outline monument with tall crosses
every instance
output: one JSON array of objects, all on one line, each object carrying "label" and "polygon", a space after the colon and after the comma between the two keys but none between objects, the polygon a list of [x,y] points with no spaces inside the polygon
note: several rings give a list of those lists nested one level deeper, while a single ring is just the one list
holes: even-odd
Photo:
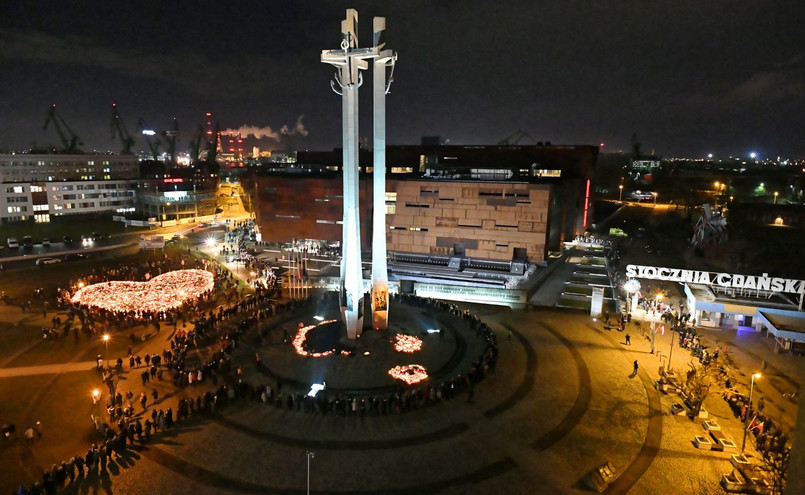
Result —
[{"label": "monument with tall crosses", "polygon": [[[372,292],[373,326],[378,329],[386,328],[388,321],[388,288],[385,212],[385,97],[389,90],[397,55],[390,50],[386,50],[383,36],[385,29],[385,18],[377,17],[373,19],[373,47],[361,49],[358,44],[358,12],[349,8],[341,25],[342,39],[340,49],[322,51],[321,62],[336,66],[336,73],[331,84],[332,89],[342,97],[343,151],[343,207],[341,279],[340,306],[348,338],[354,339],[358,337],[363,324],[363,295],[364,289],[362,277],[359,202],[359,164],[358,160],[359,142],[358,93],[363,81],[361,70],[368,70],[369,62],[373,62],[374,107],[373,118],[374,122],[373,205],[374,209],[372,249]],[[390,67],[391,73],[387,78],[387,71]]]}]

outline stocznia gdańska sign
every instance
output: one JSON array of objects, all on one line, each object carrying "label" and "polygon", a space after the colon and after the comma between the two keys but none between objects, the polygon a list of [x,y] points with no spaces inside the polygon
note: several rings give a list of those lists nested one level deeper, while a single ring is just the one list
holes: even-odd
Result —
[{"label": "stocznia gda\u0144ska sign", "polygon": [[682,269],[636,265],[626,265],[626,276],[630,278],[639,278],[670,281],[684,283],[690,283],[728,288],[748,289],[799,294],[805,293],[805,281],[801,280],[775,277],[770,277],[765,273],[761,276],[743,275]]}]

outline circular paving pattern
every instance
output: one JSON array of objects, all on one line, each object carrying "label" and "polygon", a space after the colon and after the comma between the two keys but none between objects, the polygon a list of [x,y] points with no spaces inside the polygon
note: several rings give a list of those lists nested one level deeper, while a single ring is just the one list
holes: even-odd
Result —
[{"label": "circular paving pattern", "polygon": [[[150,444],[133,449],[131,464],[110,479],[118,492],[143,493],[155,490],[176,493],[304,493],[304,451],[314,450],[312,488],[315,493],[487,493],[491,487],[506,491],[537,485],[549,493],[569,492],[569,486],[557,485],[549,471],[532,469],[522,447],[536,454],[554,456],[558,448],[585,431],[584,423],[592,402],[595,380],[578,341],[592,340],[621,348],[601,334],[594,338],[583,335],[580,324],[569,330],[550,321],[524,319],[514,323],[503,316],[497,327],[500,334],[510,333],[509,343],[501,344],[501,366],[475,389],[475,404],[465,393],[436,407],[401,415],[338,416],[301,413],[281,407],[243,400],[217,415],[184,421],[166,434],[155,437]],[[421,354],[406,355],[392,351],[395,333],[415,334],[410,321],[401,321],[402,328],[383,334],[375,331],[374,339],[383,338],[390,352],[385,356],[380,342],[368,341],[355,348],[369,349],[368,356],[356,351],[354,359],[339,354],[317,359],[295,355],[291,346],[277,346],[288,361],[290,352],[298,365],[290,373],[282,360],[272,363],[271,346],[259,347],[269,368],[284,371],[287,386],[309,383],[310,373],[325,372],[328,388],[340,378],[327,374],[328,364],[349,363],[343,371],[345,378],[369,370],[381,371],[387,365],[374,363],[381,356],[389,359],[394,355],[409,360]],[[446,377],[464,368],[476,353],[468,345],[474,338],[460,318],[438,317],[445,334],[433,340],[423,334],[423,352],[436,342],[442,342],[446,351],[435,367]],[[660,432],[652,425],[639,454],[627,468],[612,493],[626,493],[649,466]],[[551,400],[554,392],[545,393],[544,381],[556,368],[569,377],[561,382],[569,392],[560,413],[540,419],[534,406]],[[274,376],[274,370],[248,376],[253,383]],[[148,470],[149,487],[139,486],[140,468]],[[533,415],[537,428],[522,430],[526,416]],[[375,379],[365,381],[357,393],[371,391]],[[287,329],[298,328],[298,316],[286,320]],[[178,479],[187,479],[187,490],[182,489]],[[243,343],[241,353],[254,352]],[[570,464],[569,468],[577,472],[582,466]],[[415,320],[418,315],[409,311],[408,316]]]}]

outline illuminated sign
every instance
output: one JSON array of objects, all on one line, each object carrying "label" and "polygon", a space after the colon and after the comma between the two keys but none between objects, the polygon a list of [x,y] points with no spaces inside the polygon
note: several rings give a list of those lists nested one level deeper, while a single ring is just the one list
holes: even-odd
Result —
[{"label": "illuminated sign", "polygon": [[187,197],[188,195],[187,191],[168,191],[164,192],[164,197],[171,199],[176,200]]},{"label": "illuminated sign", "polygon": [[636,265],[626,265],[626,276],[630,278],[639,278],[706,285],[728,289],[743,289],[800,294],[805,294],[805,281],[801,280],[775,277],[770,277],[765,273],[761,276],[742,275],[725,273]]},{"label": "illuminated sign", "polygon": [[183,183],[184,181],[184,179],[180,178],[165,178],[164,181],[164,183]]}]

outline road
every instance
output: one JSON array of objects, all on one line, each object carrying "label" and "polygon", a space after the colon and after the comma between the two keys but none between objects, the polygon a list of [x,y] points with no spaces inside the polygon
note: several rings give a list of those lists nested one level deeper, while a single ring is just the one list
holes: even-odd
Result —
[{"label": "road", "polygon": [[[16,270],[34,265],[37,258],[50,257],[61,258],[69,254],[111,252],[126,248],[130,248],[138,243],[141,235],[162,236],[167,240],[177,235],[184,236],[210,227],[200,228],[196,222],[185,224],[114,234],[108,239],[98,239],[87,245],[82,245],[81,239],[74,239],[72,243],[54,242],[48,247],[37,243],[31,248],[3,249],[0,253],[0,264],[4,269]],[[219,196],[219,206],[224,209],[217,217],[216,222],[213,226],[244,220],[251,218],[250,214],[245,210],[241,199],[242,189],[237,184],[223,184],[222,188],[224,196]]]}]

